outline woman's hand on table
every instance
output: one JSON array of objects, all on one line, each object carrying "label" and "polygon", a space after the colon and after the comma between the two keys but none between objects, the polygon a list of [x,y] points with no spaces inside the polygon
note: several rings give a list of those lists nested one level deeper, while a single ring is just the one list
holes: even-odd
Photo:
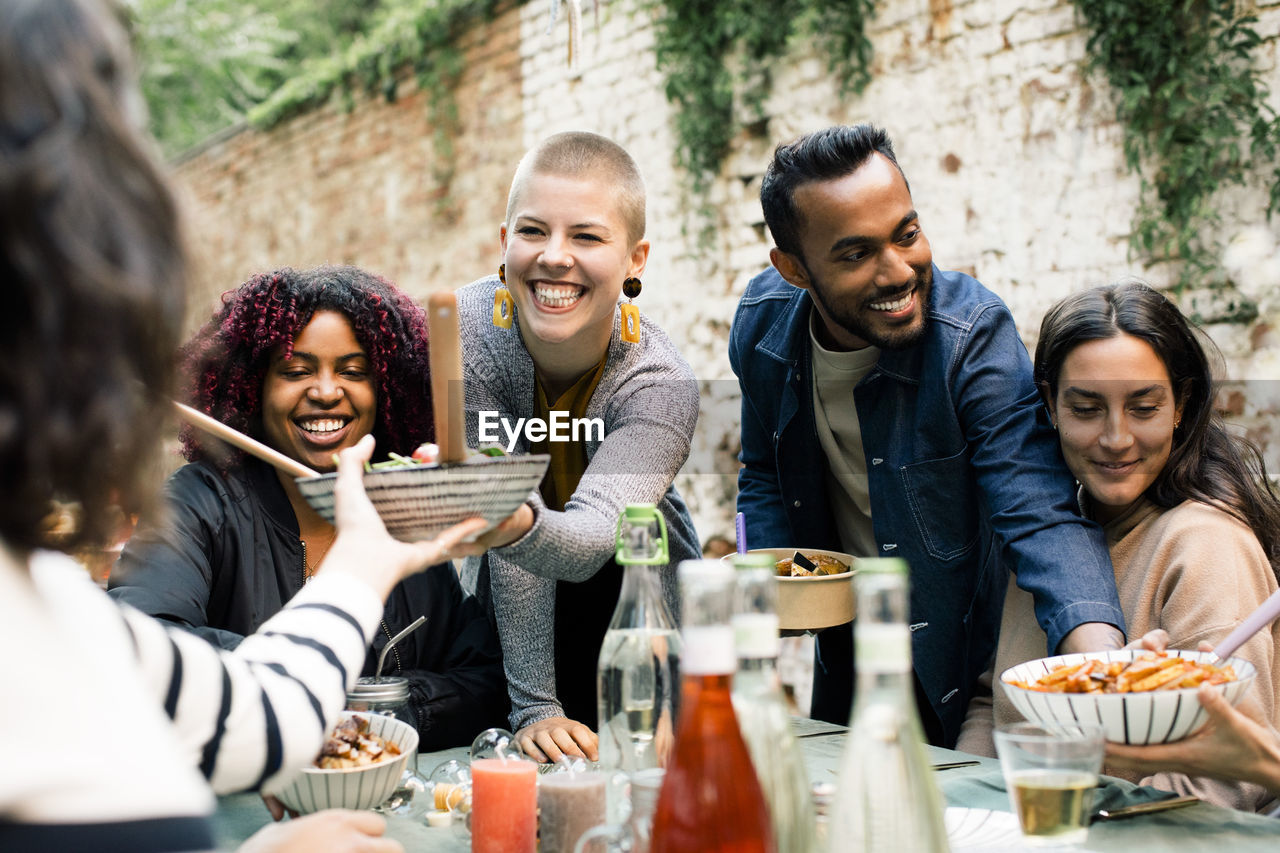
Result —
[{"label": "woman's hand on table", "polygon": [[404,848],[398,841],[382,837],[386,827],[386,819],[370,811],[356,811],[341,809],[331,809],[279,823],[273,823],[255,833],[238,849],[238,853],[310,853],[319,849],[333,853],[403,853]]},{"label": "woman's hand on table", "polygon": [[562,755],[585,758],[590,761],[598,761],[598,737],[588,726],[565,717],[551,717],[528,725],[515,733],[516,741],[527,755],[542,763],[558,761]]},{"label": "woman's hand on table", "polygon": [[481,554],[485,549],[475,544],[462,541],[485,528],[484,520],[477,517],[457,524],[432,539],[410,543],[398,541],[390,535],[364,490],[363,481],[363,463],[371,457],[374,446],[373,436],[365,436],[359,443],[340,452],[337,480],[335,486],[335,522],[337,536],[318,571],[338,570],[359,576],[371,585],[384,600],[399,580],[433,565],[455,557]]}]

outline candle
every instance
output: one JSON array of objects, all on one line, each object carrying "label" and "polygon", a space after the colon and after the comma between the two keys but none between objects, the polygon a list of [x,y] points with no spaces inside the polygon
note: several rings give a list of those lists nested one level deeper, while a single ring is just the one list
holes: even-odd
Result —
[{"label": "candle", "polygon": [[536,842],[537,819],[536,764],[525,760],[493,759],[476,759],[471,765],[472,783],[471,845],[472,853],[534,853]]},{"label": "candle", "polygon": [[606,796],[605,773],[556,773],[545,775],[539,780],[538,791],[540,850],[544,853],[572,853],[578,840],[588,829],[604,823],[606,819]]}]

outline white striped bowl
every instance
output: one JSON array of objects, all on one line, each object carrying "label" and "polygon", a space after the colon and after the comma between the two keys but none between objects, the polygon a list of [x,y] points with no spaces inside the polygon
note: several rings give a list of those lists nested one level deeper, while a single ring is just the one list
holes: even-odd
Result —
[{"label": "white striped bowl", "polygon": [[417,748],[419,739],[416,729],[407,722],[382,714],[355,714],[345,711],[342,720],[349,716],[361,716],[369,719],[369,732],[396,744],[402,750],[398,756],[365,766],[341,769],[323,769],[310,765],[288,784],[274,794],[286,807],[301,814],[308,814],[328,808],[370,809],[384,802],[391,796],[403,774],[409,759]]},{"label": "white striped bowl", "polygon": [[[364,488],[391,535],[403,541],[414,541],[432,538],[451,526],[472,517],[482,516],[492,527],[515,511],[541,482],[549,461],[548,455],[495,456],[473,456],[463,463],[447,466],[426,465],[389,468],[365,472]],[[326,520],[333,521],[335,472],[315,477],[296,478],[296,482],[303,497]]]},{"label": "white striped bowl", "polygon": [[[1089,659],[1130,661],[1142,651],[1123,650],[1094,653],[1062,655],[1035,660],[1008,669],[1000,675],[1001,686],[1017,710],[1029,720],[1043,722],[1085,722],[1101,724],[1107,741],[1120,744],[1141,745],[1173,742],[1189,736],[1205,723],[1207,716],[1196,696],[1198,688],[1188,688],[1112,694],[1054,693],[1040,692],[1014,686],[1010,680],[1033,682],[1062,664],[1077,664]],[[1232,657],[1228,661],[1237,676],[1236,680],[1215,686],[1234,706],[1247,691],[1256,674],[1255,666],[1243,659]],[[1217,660],[1212,652],[1169,650],[1168,655],[1204,663],[1213,663]]]}]

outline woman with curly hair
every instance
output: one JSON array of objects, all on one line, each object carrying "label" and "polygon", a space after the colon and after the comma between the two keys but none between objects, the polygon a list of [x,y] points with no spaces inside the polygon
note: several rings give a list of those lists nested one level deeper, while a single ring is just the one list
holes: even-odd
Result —
[{"label": "woman with curly hair", "polygon": [[[352,266],[327,266],[301,271],[286,268],[256,276],[223,297],[222,309],[181,349],[181,371],[192,406],[319,471],[335,470],[334,454],[372,433],[378,452],[409,451],[433,437],[425,316],[420,308],[390,283]],[[124,549],[109,581],[111,595],[145,612],[188,628],[222,648],[234,648],[303,588],[333,542],[336,530],[307,504],[290,476],[187,427],[181,435],[186,464],[166,484],[167,514],[142,525]],[[484,611],[461,589],[452,566],[443,562],[399,585],[389,598],[380,629],[368,653],[364,673],[370,675],[387,640],[422,614],[428,622],[392,649],[383,674],[406,676],[424,751],[468,744],[477,732],[504,719],[506,700],[499,645]]]}]

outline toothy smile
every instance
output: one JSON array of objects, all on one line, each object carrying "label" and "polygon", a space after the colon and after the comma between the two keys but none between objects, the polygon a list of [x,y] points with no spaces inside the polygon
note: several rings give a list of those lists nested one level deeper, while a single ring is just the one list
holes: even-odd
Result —
[{"label": "toothy smile", "polygon": [[911,305],[914,297],[914,290],[911,290],[896,299],[889,301],[872,302],[868,306],[873,310],[894,313],[904,310]]},{"label": "toothy smile", "polygon": [[571,306],[579,300],[586,290],[579,285],[552,285],[539,283],[532,287],[536,301],[540,304],[552,308],[566,308]]},{"label": "toothy smile", "polygon": [[322,437],[343,429],[347,424],[346,420],[335,418],[300,420],[296,422],[299,428],[310,434]]}]

